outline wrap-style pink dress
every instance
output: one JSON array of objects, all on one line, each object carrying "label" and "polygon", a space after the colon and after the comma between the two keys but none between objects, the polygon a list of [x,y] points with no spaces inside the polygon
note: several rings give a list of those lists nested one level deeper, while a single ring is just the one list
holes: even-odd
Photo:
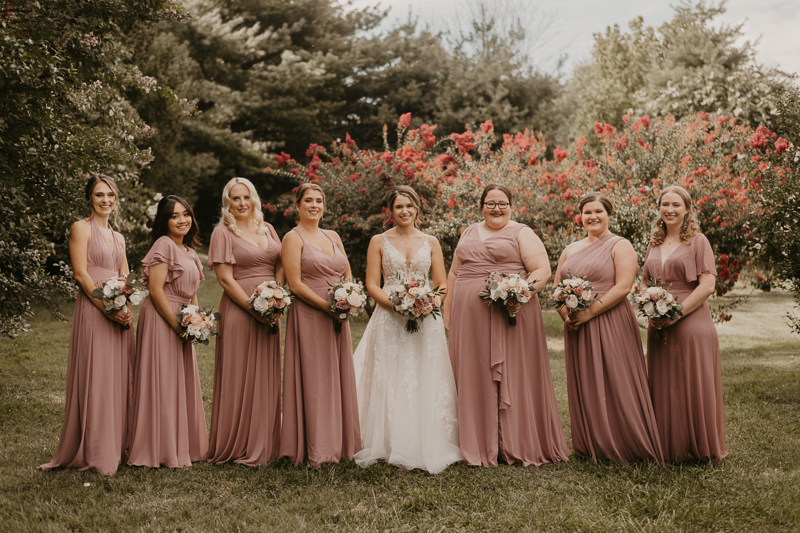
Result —
[{"label": "wrap-style pink dress", "polygon": [[[678,320],[675,324],[663,330],[661,339],[656,339],[656,331],[651,325],[648,330],[648,364],[650,391],[664,454],[667,461],[678,461],[688,459],[711,460],[718,464],[727,454],[721,376],[721,361],[717,334],[708,304],[704,302],[699,308]],[[714,256],[710,243],[703,234],[692,237],[690,245],[680,245],[665,259],[661,257],[661,246],[648,248],[642,275],[643,283],[653,278],[659,282],[666,282],[669,291],[682,303],[699,284],[698,279],[701,273],[716,275]]]},{"label": "wrap-style pink dress", "polygon": [[[122,325],[108,320],[83,292],[79,289],[75,305],[69,345],[65,412],[61,435],[55,456],[49,463],[41,465],[41,469],[62,468],[75,468],[79,470],[94,470],[102,474],[113,474],[125,459],[124,451],[127,427],[129,376],[131,359],[134,353],[133,329],[124,330]],[[110,249],[95,221],[91,219],[91,235],[87,250],[87,271],[96,284],[118,276],[124,260],[124,250],[113,230],[114,246]]]},{"label": "wrap-style pink dress", "polygon": [[[642,459],[653,459],[663,465],[663,457],[647,381],[642,344],[638,324],[630,302],[625,298],[617,305],[579,326],[577,331],[570,331],[565,327],[565,353],[572,440],[576,453],[591,457],[596,461],[600,459],[610,459],[627,463]],[[611,250],[623,237],[609,234],[569,256],[561,267],[562,280],[570,275],[584,276],[593,284],[593,291],[601,300],[607,291],[615,285],[616,273]]]},{"label": "wrap-style pink dress", "polygon": [[516,326],[509,325],[507,312],[496,305],[488,307],[479,294],[484,287],[486,277],[492,272],[513,273],[526,271],[517,240],[522,224],[511,223],[485,240],[481,240],[477,225],[471,225],[464,232],[455,252],[460,262],[455,285],[451,290],[453,300],[449,322],[449,352],[458,395],[459,433],[462,456],[469,465],[497,465],[499,459],[510,464],[519,463],[525,466],[568,460],[569,451],[560,421],[552,381],[541,309],[536,295],[519,309]]},{"label": "wrap-style pink dress", "polygon": [[[351,459],[361,448],[356,384],[349,324],[344,323],[340,333],[335,333],[334,320],[330,315],[298,299],[294,300],[288,314],[284,366],[282,424],[280,456],[289,458],[296,465],[305,462],[311,466]],[[301,233],[295,229],[304,242],[301,258],[302,281],[319,296],[326,299],[328,288],[338,282],[347,270],[347,260],[332,240],[335,255],[331,256],[307,243]]]},{"label": "wrap-style pink dress", "polygon": [[[270,326],[257,320],[223,293],[219,308],[222,317],[218,324],[219,335],[216,340],[214,386],[209,445],[207,461],[218,463],[232,461],[250,466],[266,463],[277,456],[280,443],[280,404],[281,370],[280,333],[270,334]],[[280,240],[272,225],[264,224],[270,242],[265,250],[236,235],[224,225],[218,226],[211,235],[207,266],[213,270],[219,263],[232,265],[234,279],[249,297],[259,283],[275,280],[275,266],[280,257]]]},{"label": "wrap-style pink dress", "polygon": [[[192,342],[183,342],[157,311],[149,295],[143,302],[138,321],[137,341],[129,434],[129,465],[182,467],[205,458],[208,446],[205,418],[195,352]],[[169,236],[162,236],[153,245],[143,261],[143,280],[148,281],[151,266],[163,263],[169,268],[164,291],[172,309],[177,312],[181,305],[190,303],[204,277],[200,260],[193,249],[177,245]]]}]

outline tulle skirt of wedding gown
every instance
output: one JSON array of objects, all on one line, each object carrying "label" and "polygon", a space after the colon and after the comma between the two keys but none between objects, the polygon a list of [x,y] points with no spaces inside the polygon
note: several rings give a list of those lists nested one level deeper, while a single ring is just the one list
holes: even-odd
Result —
[{"label": "tulle skirt of wedding gown", "polygon": [[353,456],[359,466],[365,467],[382,460],[394,465],[409,469],[420,468],[434,474],[443,471],[449,464],[461,460],[457,415],[457,400],[454,378],[449,358],[442,318],[427,317],[414,334],[405,330],[406,319],[391,311],[377,307],[354,354],[362,445],[362,450]]}]

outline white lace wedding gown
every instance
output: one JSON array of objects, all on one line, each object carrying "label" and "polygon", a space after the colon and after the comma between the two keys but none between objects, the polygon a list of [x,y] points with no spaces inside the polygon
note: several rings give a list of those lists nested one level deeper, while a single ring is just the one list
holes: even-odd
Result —
[{"label": "white lace wedding gown", "polygon": [[[457,397],[442,318],[426,317],[416,333],[408,333],[405,328],[407,319],[378,305],[354,354],[362,448],[354,457],[359,466],[365,467],[380,460],[409,469],[420,468],[434,474],[442,471],[451,463],[461,460],[457,415]],[[398,287],[397,272],[416,279],[428,279],[431,263],[431,248],[427,238],[408,266],[403,255],[384,237],[382,268],[386,293]]]}]

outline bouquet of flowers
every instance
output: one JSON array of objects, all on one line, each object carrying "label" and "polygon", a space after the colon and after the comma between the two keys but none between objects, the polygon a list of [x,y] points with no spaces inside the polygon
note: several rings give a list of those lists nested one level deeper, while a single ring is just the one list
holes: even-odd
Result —
[{"label": "bouquet of flowers", "polygon": [[[259,313],[262,317],[277,318],[288,311],[293,296],[287,285],[283,285],[275,281],[265,281],[258,285],[247,301],[251,309]],[[270,333],[274,334],[278,332],[278,328],[277,323],[273,323],[270,327]]]},{"label": "bouquet of flowers", "polygon": [[569,269],[566,276],[554,289],[551,299],[556,310],[566,305],[570,313],[581,311],[587,309],[598,297],[592,293],[592,284],[583,276],[571,275]]},{"label": "bouquet of flowers", "polygon": [[509,323],[512,327],[517,325],[516,314],[509,309],[509,305],[513,305],[517,303],[524,304],[528,302],[533,296],[529,286],[539,281],[528,282],[523,272],[508,274],[501,274],[494,270],[486,279],[484,289],[478,294],[482,299],[486,300],[488,307],[495,303],[500,303],[509,315]]},{"label": "bouquet of flowers", "polygon": [[[141,304],[144,299],[149,295],[149,291],[142,286],[141,280],[137,280],[134,274],[130,273],[127,277],[121,276],[117,278],[113,278],[103,283],[98,283],[96,288],[92,291],[92,296],[103,301],[105,314],[110,314],[119,309],[126,307],[128,302],[135,306]],[[131,327],[127,324],[123,326],[126,330]]]},{"label": "bouquet of flowers", "polygon": [[[640,316],[644,316],[649,319],[664,318],[675,320],[683,316],[682,310],[683,306],[668,290],[664,282],[659,284],[654,278],[647,281],[648,288],[644,288],[633,297],[635,303],[638,307]],[[656,329],[656,338],[660,339],[662,334],[662,330]]]},{"label": "bouquet of flowers", "polygon": [[[343,320],[348,320],[352,317],[356,317],[364,311],[368,298],[367,292],[361,282],[346,281],[344,278],[340,278],[339,282],[329,288],[328,293],[329,310]],[[337,333],[341,332],[342,325],[338,320],[335,324],[335,330]]]},{"label": "bouquet of flowers", "polygon": [[183,304],[177,312],[177,317],[180,324],[184,329],[184,333],[180,336],[185,339],[190,340],[195,344],[200,343],[208,345],[209,341],[209,337],[218,335],[217,328],[217,321],[221,319],[221,315],[219,312],[213,313],[213,306],[200,307],[195,305]]},{"label": "bouquet of flowers", "polygon": [[398,272],[398,276],[402,285],[402,289],[391,291],[388,297],[395,309],[400,312],[408,319],[406,323],[406,331],[413,334],[419,330],[419,324],[427,317],[432,315],[436,317],[441,315],[442,296],[444,292],[440,287],[431,288],[426,280],[416,279],[405,280]]}]

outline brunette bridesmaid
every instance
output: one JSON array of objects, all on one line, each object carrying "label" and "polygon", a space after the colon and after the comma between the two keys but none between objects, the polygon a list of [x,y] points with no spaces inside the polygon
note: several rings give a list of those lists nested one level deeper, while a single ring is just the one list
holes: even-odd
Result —
[{"label": "brunette bridesmaid", "polygon": [[484,189],[480,202],[484,221],[472,225],[465,230],[456,249],[448,279],[448,287],[452,287],[452,295],[445,300],[444,320],[449,329],[449,352],[457,386],[460,446],[464,460],[471,465],[497,465],[499,460],[528,466],[567,460],[569,452],[559,417],[551,375],[542,316],[537,294],[518,310],[516,327],[509,325],[508,313],[494,305],[488,308],[479,295],[484,286],[484,280],[493,271],[504,273],[528,272],[528,281],[538,280],[531,287],[538,292],[550,276],[549,262],[543,243],[528,226],[511,221],[512,192],[504,185],[490,184]]},{"label": "brunette bridesmaid", "polygon": [[281,366],[280,333],[270,333],[270,321],[251,309],[247,301],[257,285],[265,281],[285,282],[280,257],[281,243],[273,227],[263,221],[260,199],[252,183],[244,178],[232,178],[225,187],[222,197],[222,216],[211,237],[207,266],[216,272],[217,279],[224,291],[219,308],[222,318],[218,325],[219,336],[216,341],[214,387],[208,457],[209,462],[222,463],[230,461],[251,466],[266,463],[277,456],[280,443],[280,410]]},{"label": "brunette bridesmaid", "polygon": [[344,323],[339,333],[335,332],[336,315],[328,311],[327,290],[343,276],[350,279],[351,271],[341,240],[335,231],[323,230],[318,227],[324,211],[325,197],[320,185],[305,182],[297,189],[295,206],[299,215],[299,224],[284,237],[281,253],[287,281],[296,298],[288,314],[284,363],[283,400],[280,456],[288,458],[296,465],[304,462],[313,466],[350,459],[361,447],[356,386],[349,324]]},{"label": "brunette bridesmaid", "polygon": [[85,188],[85,197],[91,212],[89,218],[74,223],[70,231],[69,248],[74,275],[79,288],[75,305],[69,345],[65,415],[58,447],[54,459],[39,468],[74,468],[80,470],[94,470],[102,474],[114,474],[125,458],[124,450],[127,428],[129,367],[134,348],[133,330],[123,328],[132,324],[133,318],[128,307],[106,315],[102,300],[91,296],[98,283],[128,273],[124,238],[109,226],[109,217],[119,212],[119,191],[113,179],[102,174],[89,179]]},{"label": "brunette bridesmaid", "polygon": [[601,459],[610,459],[627,463],[642,459],[652,459],[663,465],[663,456],[648,388],[639,328],[632,308],[627,298],[637,273],[637,256],[630,242],[611,233],[608,228],[609,218],[614,211],[611,201],[600,193],[590,193],[582,198],[579,205],[582,223],[588,234],[585,239],[570,244],[561,255],[554,283],[558,284],[567,274],[585,276],[593,285],[593,291],[599,298],[588,309],[569,315],[565,305],[558,311],[565,323],[565,348],[568,394],[573,446],[577,454],[590,457],[596,462]]},{"label": "brunette bridesmaid", "polygon": [[[708,460],[718,463],[728,455],[726,451],[720,355],[717,334],[706,299],[714,292],[716,271],[713,251],[708,240],[700,231],[699,225],[692,211],[692,199],[683,187],[672,186],[664,189],[659,198],[660,215],[655,224],[642,275],[643,283],[651,279],[666,283],[668,289],[683,306],[683,317],[677,320],[659,319],[651,321],[648,331],[648,365],[650,389],[663,450],[667,461],[677,461],[689,459]],[[656,339],[657,328],[663,330],[662,339]]]},{"label": "brunette bridesmaid", "polygon": [[198,305],[196,293],[203,278],[202,266],[195,250],[199,246],[198,229],[192,209],[182,197],[170,195],[159,202],[152,235],[152,246],[143,261],[143,278],[147,283],[150,296],[143,302],[138,321],[137,342],[129,435],[129,465],[182,467],[204,458],[208,448],[205,419],[195,353],[192,343],[181,338],[182,330],[175,314],[182,304]]}]

